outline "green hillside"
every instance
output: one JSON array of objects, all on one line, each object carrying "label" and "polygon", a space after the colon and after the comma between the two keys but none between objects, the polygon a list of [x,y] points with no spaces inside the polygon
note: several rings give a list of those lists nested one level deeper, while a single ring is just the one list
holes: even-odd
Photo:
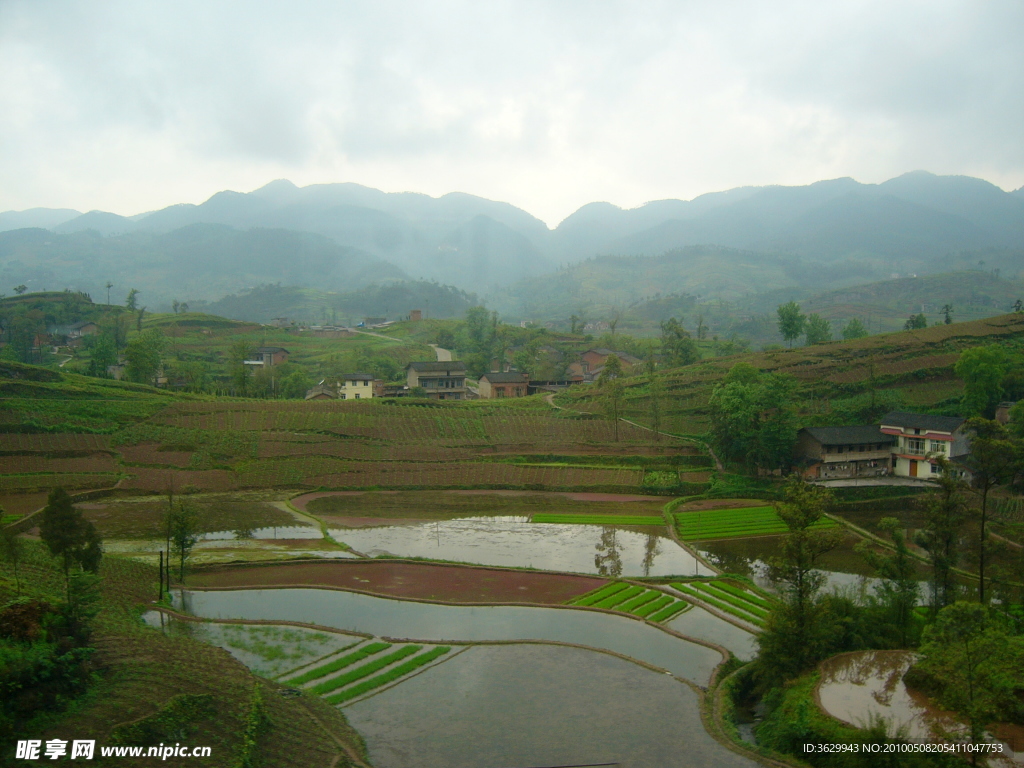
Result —
[{"label": "green hillside", "polygon": [[[812,346],[707,359],[697,364],[658,373],[666,391],[661,403],[663,428],[672,433],[700,436],[708,429],[708,400],[713,389],[736,363],[745,362],[760,370],[790,374],[798,380],[797,398],[804,423],[824,424],[834,420],[842,411],[873,395],[878,403],[909,409],[958,414],[962,383],[952,372],[962,349],[993,343],[1014,347],[1024,342],[1024,314],[1007,314],[987,319],[878,335],[847,342],[832,342]],[[636,377],[626,380],[624,417],[649,424],[650,406],[648,378]],[[605,403],[601,389],[578,387],[557,397],[561,405],[586,412],[604,413]]]}]

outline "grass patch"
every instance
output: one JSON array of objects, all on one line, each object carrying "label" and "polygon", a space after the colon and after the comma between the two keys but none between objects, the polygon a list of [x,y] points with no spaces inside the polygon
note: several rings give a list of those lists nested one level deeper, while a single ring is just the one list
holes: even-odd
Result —
[{"label": "grass patch", "polygon": [[438,646],[403,663],[382,674],[369,679],[327,698],[327,702],[331,704],[338,704],[351,699],[376,688],[382,686],[414,671],[424,665],[449,652],[451,647],[443,646]]},{"label": "grass patch", "polygon": [[392,645],[388,643],[378,642],[369,644],[354,652],[346,655],[324,665],[315,668],[297,677],[287,681],[287,685],[301,685],[310,681],[327,675],[351,665],[387,649]]},{"label": "grass patch", "polygon": [[[789,529],[771,506],[695,511],[675,513],[675,521],[680,538],[688,541],[786,533]],[[829,518],[824,518],[810,527],[818,529],[835,527],[839,524]]]},{"label": "grass patch", "polygon": [[319,695],[330,693],[355,681],[366,677],[387,666],[422,650],[422,645],[410,645],[401,648],[387,655],[367,663],[340,676],[323,682],[308,690]]},{"label": "grass patch", "polygon": [[623,603],[616,607],[617,610],[627,613],[634,613],[636,609],[645,605],[658,598],[662,593],[656,590],[647,590],[641,594]]},{"label": "grass patch", "polygon": [[661,594],[660,596],[653,600],[631,611],[635,615],[644,618],[653,613],[665,607],[674,601],[674,598],[668,595]]}]

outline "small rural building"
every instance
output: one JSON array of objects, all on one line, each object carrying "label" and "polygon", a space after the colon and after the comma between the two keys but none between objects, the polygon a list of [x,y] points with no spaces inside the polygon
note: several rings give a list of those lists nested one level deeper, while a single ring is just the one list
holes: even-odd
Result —
[{"label": "small rural building", "polygon": [[256,348],[252,359],[243,361],[245,365],[269,367],[282,364],[287,362],[289,354],[288,350],[280,347],[267,346]]},{"label": "small rural building", "polygon": [[641,360],[627,353],[603,348],[589,349],[581,355],[579,361],[571,363],[568,367],[568,373],[571,378],[576,377],[584,381],[594,381],[600,374],[610,356],[614,355],[618,357],[624,370],[639,364]]},{"label": "small rural building", "polygon": [[305,400],[333,400],[337,399],[336,391],[333,387],[321,383],[308,390],[305,396]]},{"label": "small rural building", "polygon": [[338,395],[340,400],[365,399],[371,399],[374,395],[374,375],[365,373],[352,373],[339,376],[337,387]]},{"label": "small rural building", "polygon": [[493,372],[482,375],[479,380],[478,391],[480,399],[504,398],[509,397],[522,397],[528,395],[529,381],[529,375],[519,372],[507,372],[503,373]]},{"label": "small rural building", "polygon": [[466,366],[464,362],[458,361],[431,361],[427,362],[414,362],[409,364],[406,369],[407,377],[407,386],[411,389],[415,387],[420,387],[426,390],[426,396],[433,399],[446,399],[461,400],[466,399],[467,390],[466,385]]},{"label": "small rural building", "polygon": [[97,334],[100,328],[96,322],[89,320],[85,320],[74,323],[69,326],[67,335],[69,339],[76,339]]},{"label": "small rural building", "polygon": [[814,427],[804,428],[799,431],[795,448],[795,462],[798,469],[806,479],[826,479],[868,477],[885,475],[890,472],[892,447],[896,438],[882,432],[879,426],[843,426],[839,427]]},{"label": "small rural building", "polygon": [[940,416],[902,412],[890,412],[882,418],[880,428],[883,433],[893,437],[891,464],[892,473],[898,476],[926,478],[938,477],[942,470],[933,458],[941,456],[951,461],[957,461],[970,452],[969,438],[964,431],[965,418]]},{"label": "small rural building", "polygon": [[411,322],[418,322],[422,320],[422,311],[418,309],[410,310],[410,314],[409,318]]}]

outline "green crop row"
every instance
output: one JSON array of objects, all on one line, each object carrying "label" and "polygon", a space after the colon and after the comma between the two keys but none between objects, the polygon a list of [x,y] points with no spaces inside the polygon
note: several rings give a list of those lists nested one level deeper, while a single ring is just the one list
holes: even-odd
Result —
[{"label": "green crop row", "polygon": [[656,590],[646,590],[635,597],[617,606],[616,609],[625,613],[634,613],[639,608],[657,598],[661,593]]},{"label": "green crop row", "polygon": [[708,604],[734,616],[757,626],[762,626],[763,623],[761,619],[738,608],[705,593],[689,587],[681,583],[673,583],[672,586],[682,593],[700,600]]},{"label": "green crop row", "polygon": [[532,522],[537,523],[580,524],[603,525],[607,526],[616,525],[653,525],[660,526],[666,524],[661,516],[601,515],[569,514],[539,513],[532,516]]},{"label": "green crop row", "polygon": [[327,698],[327,702],[333,705],[339,704],[390,682],[410,673],[418,668],[443,655],[450,651],[450,647],[444,646],[439,646],[415,657],[409,661],[395,667],[380,675],[371,678]]},{"label": "green crop row", "polygon": [[625,601],[629,600],[645,591],[645,587],[635,586],[631,586],[626,589],[616,593],[594,604],[594,607],[603,608],[614,608]]},{"label": "green crop row", "polygon": [[287,681],[287,685],[299,685],[324,676],[362,660],[391,647],[389,643],[378,642],[369,644],[347,655],[310,670],[297,677]]},{"label": "green crop row", "polygon": [[691,608],[692,604],[682,600],[678,600],[668,605],[649,616],[648,619],[653,622],[659,623],[667,621],[673,618],[680,613]]},{"label": "green crop row", "polygon": [[323,682],[310,689],[313,693],[320,695],[336,690],[373,673],[422,649],[421,645],[410,645],[356,668],[340,676]]},{"label": "green crop row", "polygon": [[627,588],[627,584],[623,582],[611,582],[595,590],[585,594],[568,602],[569,605],[586,606],[590,606],[622,590]]},{"label": "green crop row", "polygon": [[716,588],[723,590],[758,607],[768,610],[772,609],[772,603],[768,600],[751,592],[735,586],[724,581],[716,580],[713,583]]},{"label": "green crop row", "polygon": [[694,584],[698,591],[702,592],[732,605],[751,614],[763,619],[767,616],[768,611],[755,605],[743,598],[731,594],[719,588],[717,584],[712,582]]},{"label": "green crop row", "polygon": [[641,606],[631,611],[635,615],[644,618],[653,613],[665,607],[674,601],[673,596],[662,594],[655,599],[647,602]]}]

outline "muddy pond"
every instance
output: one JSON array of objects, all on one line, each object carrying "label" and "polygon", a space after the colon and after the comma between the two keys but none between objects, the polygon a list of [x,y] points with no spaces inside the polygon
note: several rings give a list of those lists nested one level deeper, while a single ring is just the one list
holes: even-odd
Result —
[{"label": "muddy pond", "polygon": [[311,624],[391,638],[421,640],[427,642],[489,642],[537,640],[576,644],[619,653],[655,666],[701,685],[707,685],[714,668],[722,661],[722,655],[714,649],[688,641],[650,625],[626,617],[585,610],[515,606],[453,606],[395,600],[336,590],[282,588],[178,592],[175,601],[186,613],[206,619],[271,620]]},{"label": "muddy pond", "polygon": [[[838,655],[822,663],[816,697],[822,709],[834,717],[856,727],[865,727],[873,721],[885,720],[890,737],[900,734],[904,739],[914,742],[941,741],[948,735],[957,740],[966,738],[967,728],[955,714],[938,709],[924,694],[906,686],[902,678],[914,661],[914,654],[906,651],[865,651]],[[1003,740],[1003,756],[990,758],[990,765],[1018,765],[1024,763],[1024,751],[1012,752],[1014,748],[1024,750],[1024,731],[1020,726],[1004,725],[996,728],[996,735]]]}]

